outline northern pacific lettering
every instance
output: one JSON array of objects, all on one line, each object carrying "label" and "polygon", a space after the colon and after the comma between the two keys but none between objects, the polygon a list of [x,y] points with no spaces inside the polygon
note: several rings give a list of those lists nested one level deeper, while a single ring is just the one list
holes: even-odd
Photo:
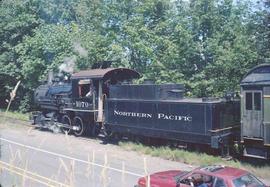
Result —
[{"label": "northern pacific lettering", "polygon": [[192,117],[187,115],[176,115],[161,113],[157,113],[157,115],[155,115],[148,113],[146,113],[130,112],[124,111],[114,110],[114,115],[117,116],[129,117],[140,118],[147,118],[145,119],[155,118],[161,120],[166,120],[183,121],[190,122],[192,121]]}]

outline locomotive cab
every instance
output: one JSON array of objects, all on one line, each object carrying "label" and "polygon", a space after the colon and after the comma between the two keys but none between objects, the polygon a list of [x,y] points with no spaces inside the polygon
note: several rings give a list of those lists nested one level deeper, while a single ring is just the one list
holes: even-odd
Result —
[{"label": "locomotive cab", "polygon": [[241,140],[244,146],[244,156],[260,158],[266,159],[270,159],[270,64],[263,64],[255,67],[248,72],[245,76],[241,82]]},{"label": "locomotive cab", "polygon": [[104,100],[109,94],[109,85],[112,85],[120,83],[126,80],[131,80],[135,78],[139,78],[140,74],[134,70],[123,68],[107,68],[105,69],[94,69],[81,71],[72,75],[71,79],[72,81],[72,103],[68,106],[65,109],[70,119],[74,118],[73,123],[73,129],[75,129],[74,133],[80,135],[89,130],[94,134],[98,133],[96,130],[101,128],[104,120],[103,110]]}]

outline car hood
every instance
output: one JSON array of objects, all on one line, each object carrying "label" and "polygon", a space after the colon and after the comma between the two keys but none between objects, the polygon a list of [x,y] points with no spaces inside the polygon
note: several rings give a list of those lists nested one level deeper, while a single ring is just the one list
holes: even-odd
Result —
[{"label": "car hood", "polygon": [[154,179],[154,178],[169,179],[174,179],[174,177],[184,172],[180,170],[170,170],[168,171],[158,172],[151,175],[149,176]]},{"label": "car hood", "polygon": [[[151,186],[175,186],[176,184],[176,176],[178,176],[185,172],[186,171],[176,170],[168,170],[170,171],[157,172],[153,174],[150,175]],[[146,186],[146,182],[147,176],[139,179],[138,183],[142,186]]]}]

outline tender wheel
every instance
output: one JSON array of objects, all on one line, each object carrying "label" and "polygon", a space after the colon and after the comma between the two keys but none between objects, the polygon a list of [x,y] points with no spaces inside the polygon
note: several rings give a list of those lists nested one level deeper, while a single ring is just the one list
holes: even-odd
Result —
[{"label": "tender wheel", "polygon": [[94,124],[91,130],[91,135],[94,137],[98,136],[100,132],[101,127],[102,126],[98,124]]},{"label": "tender wheel", "polygon": [[71,130],[71,128],[72,123],[70,117],[68,115],[64,115],[61,120],[62,123],[66,125],[70,126],[70,128],[68,128],[62,127],[61,130],[65,133],[70,134]]},{"label": "tender wheel", "polygon": [[104,131],[103,132],[105,136],[105,137],[110,138],[113,136],[113,132],[109,127],[105,127]]},{"label": "tender wheel", "polygon": [[101,133],[105,136],[104,141],[104,143],[111,142],[118,143],[118,141],[122,139],[122,134],[120,133],[118,133],[114,131],[110,128],[110,126],[105,125],[104,129],[101,129]]},{"label": "tender wheel", "polygon": [[73,121],[73,126],[77,127],[76,128],[75,130],[74,128],[74,133],[76,136],[80,136],[83,135],[84,131],[85,131],[85,127],[83,121],[80,117],[76,116]]}]

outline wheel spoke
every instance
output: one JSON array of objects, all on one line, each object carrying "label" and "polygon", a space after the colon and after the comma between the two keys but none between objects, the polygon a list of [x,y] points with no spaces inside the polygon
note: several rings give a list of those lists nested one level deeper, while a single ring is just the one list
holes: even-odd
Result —
[{"label": "wheel spoke", "polygon": [[84,129],[84,127],[83,120],[78,116],[77,115],[74,119],[74,125],[76,128],[76,130],[74,130],[74,134],[77,136],[81,136],[84,132],[85,127]]},{"label": "wheel spoke", "polygon": [[[69,116],[68,115],[64,115],[62,118],[62,123],[71,127],[72,123],[71,125],[71,120]],[[72,129],[68,128],[62,127],[61,130],[65,133],[69,134],[71,130]]]}]

